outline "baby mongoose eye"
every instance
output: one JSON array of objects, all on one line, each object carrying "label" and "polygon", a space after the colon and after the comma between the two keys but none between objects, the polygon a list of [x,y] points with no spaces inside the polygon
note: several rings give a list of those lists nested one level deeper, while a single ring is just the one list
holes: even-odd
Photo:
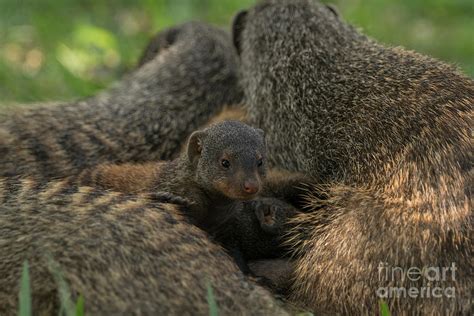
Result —
[{"label": "baby mongoose eye", "polygon": [[230,167],[230,162],[228,160],[224,159],[222,159],[221,162],[222,166],[227,169]]},{"label": "baby mongoose eye", "polygon": [[257,165],[259,167],[261,167],[263,164],[263,160],[261,157],[259,160],[258,158]]}]

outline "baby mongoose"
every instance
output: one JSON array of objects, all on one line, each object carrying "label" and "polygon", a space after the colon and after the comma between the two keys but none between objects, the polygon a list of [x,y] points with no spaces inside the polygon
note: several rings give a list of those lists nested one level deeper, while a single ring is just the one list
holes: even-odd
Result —
[{"label": "baby mongoose", "polygon": [[[179,157],[170,162],[152,162],[147,164],[103,165],[82,174],[80,180],[85,184],[128,193],[151,192],[167,192],[183,198],[189,202],[186,209],[191,222],[207,232],[223,245],[234,258],[242,271],[249,272],[244,260],[274,257],[279,256],[282,252],[280,245],[280,237],[287,219],[296,213],[296,209],[290,204],[273,197],[266,197],[253,201],[264,189],[266,148],[263,131],[237,121],[225,121],[212,125],[205,129],[192,133],[185,148]],[[294,186],[293,182],[287,186]]]},{"label": "baby mongoose", "polygon": [[252,200],[261,192],[266,172],[265,164],[266,150],[263,131],[237,121],[224,121],[210,126],[202,130],[196,131],[191,134],[184,149],[177,159],[170,161],[161,161],[142,164],[102,165],[85,171],[80,175],[79,180],[82,184],[101,187],[105,189],[128,193],[134,193],[158,191],[170,193],[181,197],[189,201],[188,215],[196,225],[202,228],[209,228],[232,210],[236,201]]},{"label": "baby mongoose", "polygon": [[298,213],[284,193],[294,196],[298,195],[297,187],[302,179],[300,175],[271,171],[267,180],[267,170],[265,165],[266,149],[263,131],[236,121],[224,121],[192,133],[184,149],[179,157],[172,161],[152,162],[145,164],[104,165],[84,172],[80,178],[81,184],[96,186],[106,189],[127,193],[154,192],[166,192],[182,198],[187,201],[186,214],[194,224],[207,232],[228,251],[242,271],[246,273],[250,273],[246,260],[282,257],[286,251],[281,244],[281,239],[286,229],[287,220]]},{"label": "baby mongoose", "polygon": [[266,167],[264,161],[266,154],[266,147],[262,130],[254,128],[237,121],[226,121],[213,125],[203,130],[192,133],[188,141],[186,148],[177,159],[158,165],[152,186],[158,190],[172,193],[190,200],[189,215],[198,227],[212,231],[213,227],[227,219],[238,206],[237,201],[251,200],[257,196],[261,190],[266,173]]}]

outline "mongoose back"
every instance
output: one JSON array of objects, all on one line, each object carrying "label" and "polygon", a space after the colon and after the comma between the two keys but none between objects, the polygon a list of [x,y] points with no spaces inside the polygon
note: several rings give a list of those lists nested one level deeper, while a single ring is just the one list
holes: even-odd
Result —
[{"label": "mongoose back", "polygon": [[0,176],[25,175],[47,178],[55,178],[76,174],[84,168],[106,162],[137,162],[172,158],[178,153],[182,141],[225,105],[239,103],[243,95],[237,83],[238,60],[229,36],[223,31],[204,23],[190,22],[161,32],[157,37],[166,39],[166,49],[147,50],[146,57],[139,68],[106,91],[88,99],[51,105],[20,107],[3,112],[0,117]]},{"label": "mongoose back", "polygon": [[[468,314],[471,307],[474,284],[472,191],[473,183],[472,163],[474,150],[472,138],[474,91],[473,81],[451,66],[420,54],[399,48],[386,47],[368,38],[346,23],[332,10],[315,1],[264,0],[247,12],[243,12],[236,17],[234,27],[234,41],[241,57],[243,82],[249,123],[266,131],[270,165],[311,174],[327,184],[320,187],[326,199],[308,198],[308,208],[318,208],[317,212],[296,216],[298,228],[288,241],[299,255],[293,287],[294,299],[313,308],[349,314],[366,314],[377,310],[380,295],[386,287],[409,289],[413,287],[419,291],[418,295],[397,298],[381,295],[394,313],[404,312],[430,314]],[[429,284],[426,277],[414,278],[386,277],[385,270],[398,267],[406,273],[411,267],[425,271],[431,267],[450,268],[454,262],[456,266],[455,277],[429,283],[432,287],[455,288],[455,296],[427,297],[420,292]]]},{"label": "mongoose back", "polygon": [[18,310],[18,294],[23,260],[29,261],[34,314],[50,315],[59,313],[58,287],[53,275],[59,271],[69,286],[74,302],[81,293],[84,297],[86,314],[95,315],[149,315],[154,314],[177,315],[209,315],[209,306],[207,296],[208,285],[212,287],[219,313],[223,315],[246,314],[285,314],[279,303],[266,290],[250,281],[243,275],[222,248],[209,240],[204,232],[193,225],[182,215],[183,199],[167,194],[138,194],[134,196],[87,187],[76,186],[72,179],[51,181],[45,184],[30,178],[20,180],[9,178],[0,180],[0,315],[15,315]]}]

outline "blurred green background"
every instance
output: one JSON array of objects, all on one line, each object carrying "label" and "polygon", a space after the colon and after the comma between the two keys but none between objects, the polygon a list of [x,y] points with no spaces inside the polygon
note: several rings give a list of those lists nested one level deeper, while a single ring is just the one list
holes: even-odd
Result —
[{"label": "blurred green background", "polygon": [[[239,9],[251,6],[255,0],[111,0],[0,0],[0,103],[68,99],[90,95],[105,87],[133,66],[151,35],[162,28],[191,19],[205,20],[229,28],[232,17]],[[384,43],[404,46],[458,65],[467,75],[474,76],[474,0],[402,0],[398,1],[382,0],[337,0],[328,2],[335,3],[345,19],[359,27],[366,33]]]}]

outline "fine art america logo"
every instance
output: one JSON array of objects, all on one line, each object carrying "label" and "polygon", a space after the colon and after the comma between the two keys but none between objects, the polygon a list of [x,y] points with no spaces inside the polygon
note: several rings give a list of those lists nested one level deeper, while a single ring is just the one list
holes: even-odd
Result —
[{"label": "fine art america logo", "polygon": [[378,267],[379,280],[381,284],[389,284],[386,286],[377,288],[376,293],[379,298],[439,298],[444,297],[451,298],[455,298],[455,286],[446,286],[454,284],[456,277],[456,272],[457,268],[454,262],[448,267],[432,267],[428,266],[422,267],[414,267],[404,268],[396,266],[391,266],[385,262],[381,262]]}]

